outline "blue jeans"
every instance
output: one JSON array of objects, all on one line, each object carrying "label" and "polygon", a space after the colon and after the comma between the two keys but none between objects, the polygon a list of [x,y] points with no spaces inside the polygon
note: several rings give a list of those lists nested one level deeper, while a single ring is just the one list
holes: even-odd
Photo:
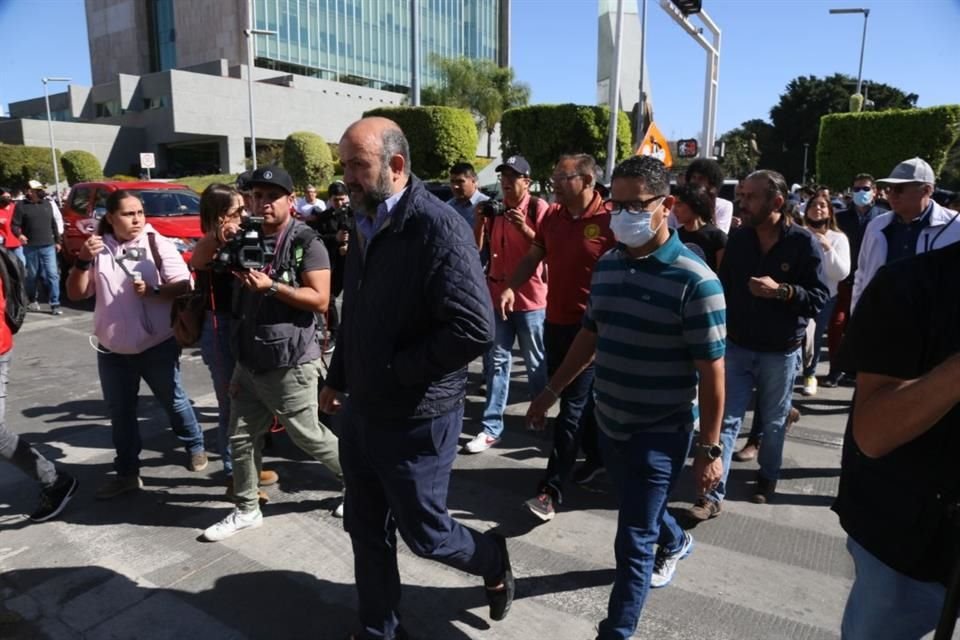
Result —
[{"label": "blue jeans", "polygon": [[828,300],[823,308],[813,321],[815,329],[815,336],[813,354],[811,361],[803,372],[803,377],[814,376],[821,357],[821,351],[826,338],[827,332],[832,314],[837,302],[837,295]]},{"label": "blue jeans", "polygon": [[109,412],[116,455],[113,468],[119,476],[139,475],[139,455],[142,449],[137,414],[138,397],[141,379],[146,382],[169,418],[173,430],[190,455],[204,451],[203,435],[189,399],[182,388],[179,361],[180,349],[175,340],[171,339],[138,354],[97,353],[98,368],[102,390]]},{"label": "blue jeans", "polygon": [[[598,431],[595,416],[593,394],[594,367],[590,364],[561,392],[559,413],[553,421],[554,440],[545,475],[537,492],[548,492],[557,502],[562,502],[563,486],[571,475],[579,450],[583,449],[587,466],[603,466],[598,446]],[[545,326],[544,336],[547,354],[548,374],[552,375],[560,366],[580,329],[580,324],[562,325],[547,322]]]},{"label": "blue jeans", "polygon": [[60,286],[60,279],[56,256],[56,249],[54,245],[47,245],[43,246],[23,246],[26,263],[26,285],[29,302],[37,301],[37,278],[41,278],[49,292],[49,302],[51,306],[59,306]]},{"label": "blue jeans", "polygon": [[544,327],[545,309],[528,311],[518,311],[508,314],[507,320],[502,320],[497,313],[496,322],[495,342],[485,356],[485,364],[484,368],[487,388],[487,397],[483,412],[482,424],[484,432],[494,438],[500,438],[504,428],[503,421],[503,413],[508,399],[512,356],[512,349],[515,339],[518,341],[527,370],[529,395],[532,400],[541,392],[548,382],[544,342]]},{"label": "blue jeans", "polygon": [[20,246],[15,248],[9,249],[10,253],[16,256],[24,267],[26,267],[26,260],[23,248],[24,247]]},{"label": "blue jeans", "polygon": [[721,433],[721,443],[723,447],[723,475],[721,483],[705,497],[718,503],[724,500],[732,455],[742,424],[744,415],[756,388],[755,416],[759,416],[758,426],[761,442],[758,458],[760,473],[766,480],[775,481],[779,478],[784,444],[786,419],[791,405],[793,385],[801,355],[800,348],[786,353],[752,351],[738,346],[728,339],[726,343],[725,370],[726,397]]},{"label": "blue jeans", "polygon": [[846,545],[855,563],[855,578],[844,611],[841,630],[842,640],[918,640],[936,628],[947,591],[942,584],[935,582],[923,582],[915,580],[894,570],[871,554],[849,537]]},{"label": "blue jeans", "polygon": [[217,326],[214,327],[213,312],[207,311],[200,342],[201,357],[210,371],[217,400],[218,410],[218,421],[217,440],[225,474],[231,476],[233,468],[232,457],[229,441],[230,403],[229,387],[235,365],[235,359],[230,347],[231,315],[228,311],[216,313]]},{"label": "blue jeans", "polygon": [[638,624],[649,589],[655,557],[654,544],[673,552],[678,551],[684,542],[683,531],[666,508],[668,499],[683,468],[693,435],[689,432],[635,434],[627,441],[614,440],[601,431],[599,437],[602,454],[619,499],[618,525],[615,539],[616,577],[609,600],[607,618],[600,623],[598,639],[606,640],[631,638]]},{"label": "blue jeans", "polygon": [[435,560],[460,571],[490,579],[499,578],[503,568],[503,560],[499,547],[492,537],[465,526],[452,518],[447,508],[447,496],[452,465],[457,456],[458,440],[462,425],[463,407],[439,416],[419,418],[372,418],[353,412],[348,398],[338,420],[342,421],[340,449],[345,484],[344,525],[352,540],[359,613],[364,638],[394,639],[399,623],[398,607],[401,595],[401,585],[397,562],[397,530],[411,551],[420,557]]}]

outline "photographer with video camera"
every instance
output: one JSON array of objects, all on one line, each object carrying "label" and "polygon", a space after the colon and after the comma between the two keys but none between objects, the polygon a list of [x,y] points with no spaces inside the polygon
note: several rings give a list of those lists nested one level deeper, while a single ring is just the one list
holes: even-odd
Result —
[{"label": "photographer with video camera", "polygon": [[328,334],[324,347],[324,354],[332,353],[336,338],[336,333],[339,326],[339,316],[335,301],[343,291],[343,269],[349,238],[355,227],[354,216],[345,184],[341,180],[330,184],[328,191],[329,197],[326,209],[316,215],[308,224],[318,233],[328,252],[331,264],[331,297],[326,317]]},{"label": "photographer with video camera", "polygon": [[[547,382],[547,375],[543,334],[547,291],[543,267],[539,265],[530,278],[516,289],[513,310],[504,314],[496,314],[496,331],[494,344],[484,357],[484,368],[487,391],[482,420],[482,430],[464,447],[467,453],[481,453],[499,442],[503,431],[503,415],[508,397],[513,343],[517,339],[526,366],[530,399],[536,397]],[[476,219],[483,229],[478,245],[481,252],[488,243],[487,284],[492,304],[497,305],[510,277],[527,254],[548,206],[547,202],[530,194],[530,167],[525,158],[516,154],[497,167],[503,192],[503,201],[488,200],[478,204]]]},{"label": "photographer with video camera", "polygon": [[[231,382],[230,444],[233,456],[234,484],[237,506],[225,519],[203,531],[205,540],[221,541],[244,529],[258,527],[263,523],[258,501],[258,477],[261,465],[260,446],[275,414],[296,446],[327,466],[341,480],[337,437],[319,421],[317,388],[320,380],[319,363],[321,352],[316,314],[325,312],[329,303],[330,261],[323,244],[312,229],[291,217],[293,183],[284,169],[267,164],[252,173],[250,180],[255,217],[221,226],[219,233],[221,248],[213,264],[231,270],[237,279],[233,294],[232,349],[237,361]],[[342,514],[342,504],[333,515]]]}]

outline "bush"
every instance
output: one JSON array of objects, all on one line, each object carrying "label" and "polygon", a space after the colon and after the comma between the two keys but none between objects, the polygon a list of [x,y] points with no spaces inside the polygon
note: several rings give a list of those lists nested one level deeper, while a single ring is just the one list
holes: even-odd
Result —
[{"label": "bush", "polygon": [[818,181],[836,189],[843,189],[849,186],[856,173],[866,172],[878,177],[887,176],[899,162],[917,156],[924,158],[938,175],[946,162],[948,153],[960,136],[960,105],[948,105],[931,108],[827,115],[821,119],[816,162]]},{"label": "bush", "polygon": [[420,107],[392,107],[375,109],[364,113],[364,117],[379,116],[393,120],[402,130],[410,144],[412,172],[424,179],[446,179],[450,166],[457,162],[474,160],[479,139],[475,122],[469,111],[452,107],[434,106]]},{"label": "bush", "polygon": [[103,176],[103,171],[99,161],[96,156],[89,152],[81,150],[72,150],[64,153],[61,158],[66,181],[71,185],[80,182],[87,182],[100,180]]},{"label": "bush", "polygon": [[[0,143],[0,185],[15,189],[24,187],[29,180],[35,179],[47,184],[53,184],[54,176],[49,147],[38,147],[19,145],[9,145]],[[57,150],[57,158],[59,163],[61,154]],[[62,165],[60,171],[63,176]]]},{"label": "bush", "polygon": [[[516,154],[523,155],[531,165],[532,177],[537,180],[544,180],[549,177],[559,156],[568,153],[586,153],[592,155],[601,167],[606,164],[610,112],[608,107],[568,104],[558,105],[537,105],[506,110],[501,121],[501,145],[504,158]],[[618,121],[616,155],[618,160],[626,158],[632,152],[630,123],[626,113],[620,112]]]},{"label": "bush", "polygon": [[309,184],[318,185],[326,185],[330,180],[333,174],[333,162],[329,147],[322,137],[312,132],[301,131],[292,133],[285,139],[283,147],[283,166],[292,178],[295,189],[299,192],[303,192]]}]

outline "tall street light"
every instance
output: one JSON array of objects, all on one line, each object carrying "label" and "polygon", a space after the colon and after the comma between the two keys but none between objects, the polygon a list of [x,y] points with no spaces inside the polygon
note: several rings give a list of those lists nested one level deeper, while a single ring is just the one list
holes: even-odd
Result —
[{"label": "tall street light", "polygon": [[256,171],[257,167],[255,121],[253,87],[254,59],[254,45],[255,41],[253,36],[258,35],[277,35],[277,31],[258,29],[253,28],[254,23],[253,8],[253,1],[248,2],[249,7],[248,16],[248,28],[243,31],[248,41],[248,67],[247,71],[248,77],[248,96],[252,165],[252,169]]},{"label": "tall street light", "polygon": [[861,91],[862,85],[862,73],[867,26],[867,22],[870,12],[870,8],[847,8],[843,9],[830,9],[829,14],[855,14],[862,13],[864,17],[863,30],[859,66],[856,93],[862,95]]},{"label": "tall street light", "polygon": [[59,172],[55,152],[55,148],[53,131],[48,89],[48,83],[53,82],[58,82],[67,83],[71,81],[71,78],[63,77],[43,77],[42,82],[44,86],[44,93],[51,153],[55,182],[55,198],[58,203],[60,202],[59,191]]}]

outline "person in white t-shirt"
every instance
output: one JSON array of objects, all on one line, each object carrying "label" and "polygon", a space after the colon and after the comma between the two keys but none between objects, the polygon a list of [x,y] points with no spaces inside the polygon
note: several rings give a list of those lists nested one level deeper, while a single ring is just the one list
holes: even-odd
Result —
[{"label": "person in white t-shirt", "polygon": [[322,212],[326,207],[325,201],[317,197],[317,188],[313,185],[307,185],[304,196],[297,198],[294,205],[298,216],[305,222],[309,223],[315,219],[316,214]]}]

